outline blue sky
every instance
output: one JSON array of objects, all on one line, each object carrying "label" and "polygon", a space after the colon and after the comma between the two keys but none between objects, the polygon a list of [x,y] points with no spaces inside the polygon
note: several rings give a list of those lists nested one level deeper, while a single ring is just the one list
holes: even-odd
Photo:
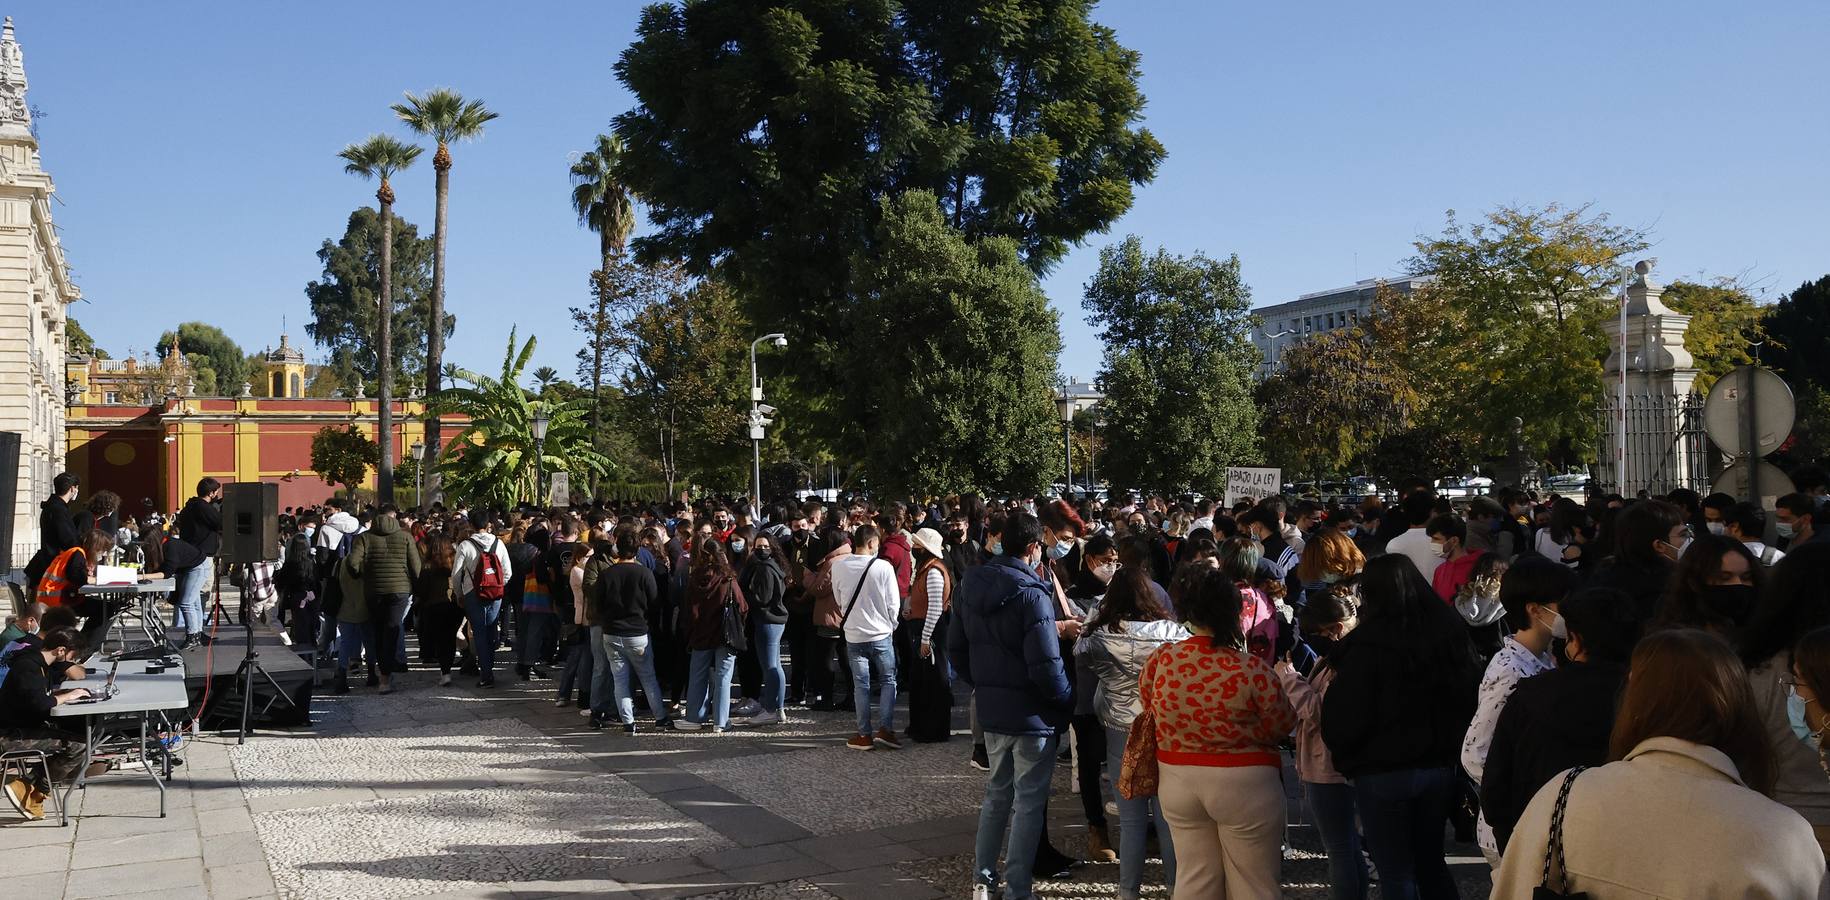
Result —
[{"label": "blue sky", "polygon": [[[1148,124],[1170,151],[1162,170],[1109,235],[1094,235],[1044,282],[1064,321],[1063,372],[1088,377],[1098,369],[1099,344],[1080,316],[1080,295],[1101,247],[1131,232],[1176,252],[1237,253],[1259,305],[1397,271],[1417,234],[1438,231],[1448,208],[1470,217],[1500,204],[1593,203],[1621,223],[1651,228],[1662,279],[1740,274],[1771,298],[1830,270],[1824,212],[1830,205],[1830,84],[1820,67],[1830,11],[1825,3],[1238,3],[1129,0],[1103,4],[1095,14],[1142,54]],[[115,355],[144,349],[177,321],[217,323],[250,350],[277,340],[283,316],[302,343],[306,282],[320,274],[315,251],[374,190],[342,173],[336,150],[376,130],[399,132],[386,108],[405,90],[451,85],[502,113],[481,142],[454,148],[448,302],[460,321],[449,354],[463,366],[494,369],[511,323],[541,339],[537,360],[571,374],[576,343],[565,308],[581,302],[597,244],[569,212],[566,166],[629,100],[610,68],[632,35],[638,2],[500,4],[463,1],[313,4],[53,2],[8,6],[26,54],[31,102],[43,109],[42,155],[60,190],[55,214],[86,301],[73,312]],[[400,214],[431,232],[433,170],[425,163],[396,181]]]}]

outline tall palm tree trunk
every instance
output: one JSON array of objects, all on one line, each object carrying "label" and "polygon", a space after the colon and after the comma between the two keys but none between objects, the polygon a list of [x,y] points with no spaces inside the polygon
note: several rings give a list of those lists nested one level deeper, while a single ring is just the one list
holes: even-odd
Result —
[{"label": "tall palm tree trunk", "polygon": [[[440,143],[434,156],[435,192],[434,257],[428,329],[427,374],[427,398],[433,397],[442,387],[442,367],[444,302],[449,170],[451,162],[447,145]],[[426,459],[437,459],[440,447],[440,421],[436,413],[428,412],[425,423]],[[425,475],[427,491],[433,502],[442,500],[441,481],[435,468]]]},{"label": "tall palm tree trunk", "polygon": [[377,500],[385,505],[394,501],[393,426],[392,396],[393,390],[391,269],[392,259],[392,190],[384,180],[377,194],[381,213],[380,289],[378,326],[379,366],[378,432],[376,438],[380,458],[377,471]]}]

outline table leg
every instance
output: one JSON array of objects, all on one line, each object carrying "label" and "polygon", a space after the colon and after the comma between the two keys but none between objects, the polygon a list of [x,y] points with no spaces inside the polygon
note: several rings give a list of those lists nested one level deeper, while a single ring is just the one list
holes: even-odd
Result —
[{"label": "table leg", "polygon": [[147,726],[151,712],[141,712],[139,717],[140,725],[140,751],[141,761],[148,775],[156,785],[160,793],[160,818],[166,817],[166,787],[157,770],[150,759],[146,756]]},{"label": "table leg", "polygon": [[60,806],[60,826],[68,826],[68,810],[72,796],[78,788],[86,787],[87,769],[93,760],[94,746],[93,726],[90,717],[84,717],[85,732],[83,761],[70,785],[66,787]]}]

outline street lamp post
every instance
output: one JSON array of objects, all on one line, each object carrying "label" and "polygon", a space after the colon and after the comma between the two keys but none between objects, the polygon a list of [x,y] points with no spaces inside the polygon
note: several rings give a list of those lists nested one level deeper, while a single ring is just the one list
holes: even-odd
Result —
[{"label": "street lamp post", "polygon": [[534,440],[536,488],[536,505],[544,507],[545,503],[544,493],[543,460],[543,447],[550,420],[544,403],[536,407],[531,423],[531,434]]},{"label": "street lamp post", "polygon": [[760,446],[767,426],[773,423],[772,417],[776,409],[763,403],[763,392],[757,365],[757,347],[766,341],[778,348],[785,348],[788,343],[784,333],[770,333],[755,339],[750,345],[751,377],[751,395],[752,407],[748,423],[753,449],[753,492],[751,500],[752,519],[760,521]]},{"label": "street lamp post", "polygon": [[1071,428],[1075,407],[1074,399],[1064,382],[1061,387],[1061,393],[1056,399],[1056,405],[1063,425],[1064,445],[1064,457],[1066,477],[1064,494],[1069,495],[1073,494],[1071,447]]},{"label": "street lamp post", "polygon": [[423,471],[426,446],[422,441],[416,440],[409,446],[409,452],[416,463],[415,505],[423,508],[423,481],[424,475]]}]

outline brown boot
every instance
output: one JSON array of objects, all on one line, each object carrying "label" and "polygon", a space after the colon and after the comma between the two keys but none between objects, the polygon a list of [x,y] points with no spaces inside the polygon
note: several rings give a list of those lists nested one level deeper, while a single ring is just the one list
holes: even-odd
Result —
[{"label": "brown boot", "polygon": [[1089,860],[1095,861],[1116,862],[1118,857],[1111,844],[1107,828],[1103,826],[1097,826],[1089,825],[1087,831],[1087,840],[1086,855]]}]

